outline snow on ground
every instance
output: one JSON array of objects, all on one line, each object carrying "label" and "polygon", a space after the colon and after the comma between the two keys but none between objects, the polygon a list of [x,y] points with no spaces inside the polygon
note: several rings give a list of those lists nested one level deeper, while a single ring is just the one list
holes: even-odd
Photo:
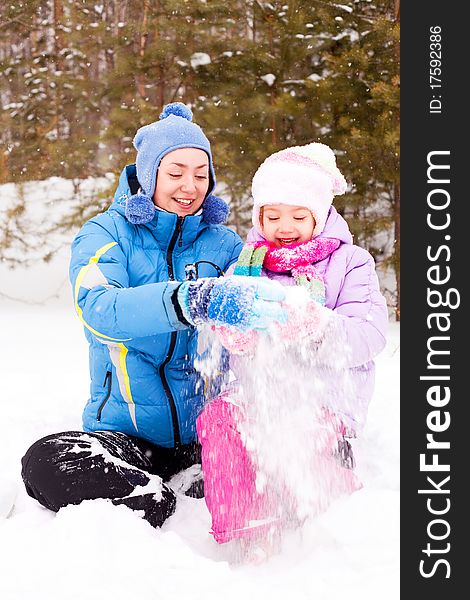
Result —
[{"label": "snow on ground", "polygon": [[5,600],[125,600],[140,597],[153,600],[172,598],[197,600],[253,598],[276,600],[344,600],[397,600],[399,591],[399,325],[391,321],[387,346],[377,360],[377,386],[363,438],[354,442],[357,471],[365,486],[351,496],[336,501],[324,515],[306,522],[301,529],[287,535],[280,553],[261,566],[234,563],[230,546],[218,546],[209,534],[210,520],[204,501],[181,497],[176,512],[160,530],[156,530],[125,507],[115,507],[102,500],[90,501],[52,513],[27,496],[20,479],[20,459],[30,444],[46,434],[81,427],[81,412],[88,395],[87,344],[79,321],[74,312],[67,276],[69,253],[66,245],[53,261],[11,271],[0,263],[0,353],[2,434],[0,438],[0,500],[10,488],[16,489],[16,505],[8,518],[0,518],[0,599]]},{"label": "snow on ground", "polygon": [[377,387],[363,439],[355,443],[358,472],[365,484],[362,490],[333,504],[325,514],[287,536],[280,554],[261,566],[241,565],[230,562],[229,548],[216,545],[209,534],[210,520],[204,501],[182,497],[177,510],[160,531],[156,530],[124,507],[111,506],[104,501],[92,501],[63,509],[57,514],[49,512],[27,496],[20,479],[20,459],[29,445],[42,436],[63,430],[80,428],[81,411],[88,392],[87,345],[70,300],[50,300],[44,305],[28,305],[4,300],[0,305],[2,396],[2,435],[0,443],[0,475],[18,485],[16,505],[9,518],[0,520],[0,597],[4,600],[43,600],[107,599],[118,600],[141,596],[156,600],[171,597],[211,600],[223,596],[226,600],[238,598],[307,599],[395,599],[399,598],[399,413],[398,392],[399,326],[391,322],[387,347],[377,361]]}]

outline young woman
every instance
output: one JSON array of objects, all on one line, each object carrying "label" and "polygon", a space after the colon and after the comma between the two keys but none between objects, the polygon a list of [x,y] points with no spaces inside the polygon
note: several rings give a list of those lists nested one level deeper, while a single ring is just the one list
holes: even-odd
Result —
[{"label": "young woman", "polygon": [[[237,258],[243,245],[238,235],[223,225],[228,213],[228,206],[213,194],[216,184],[210,144],[201,128],[192,121],[192,112],[182,103],[167,104],[158,121],[138,129],[133,143],[137,151],[136,164],[123,168],[114,201],[107,211],[86,222],[73,241],[70,272],[75,308],[89,342],[90,396],[83,412],[83,431],[70,431],[49,435],[33,444],[22,459],[22,475],[28,494],[53,511],[88,499],[105,498],[139,511],[154,526],[159,526],[175,511],[176,491],[164,484],[175,474],[200,462],[195,422],[204,400],[204,386],[193,365],[197,355],[197,323],[226,323],[240,328],[265,328],[272,319],[283,319],[282,286],[258,284],[235,277],[219,278]],[[201,496],[201,481],[190,481],[178,491]],[[182,283],[196,272],[199,279]]]}]

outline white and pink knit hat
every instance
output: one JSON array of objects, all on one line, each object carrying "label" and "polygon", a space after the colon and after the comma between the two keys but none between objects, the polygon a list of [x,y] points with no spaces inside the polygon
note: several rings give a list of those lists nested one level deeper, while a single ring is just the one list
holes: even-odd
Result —
[{"label": "white and pink knit hat", "polygon": [[271,155],[262,163],[254,175],[252,183],[253,209],[252,222],[256,230],[260,233],[260,208],[266,205],[280,204],[306,207],[311,211],[315,219],[316,223],[312,238],[321,233],[325,225],[328,213],[334,197],[345,193],[347,186],[346,180],[337,167],[335,155],[329,146],[321,143],[311,143],[306,145],[287,148]]}]

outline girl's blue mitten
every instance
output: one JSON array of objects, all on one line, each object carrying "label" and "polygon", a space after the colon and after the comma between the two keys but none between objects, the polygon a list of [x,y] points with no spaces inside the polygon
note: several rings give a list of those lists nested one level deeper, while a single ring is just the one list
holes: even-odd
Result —
[{"label": "girl's blue mitten", "polygon": [[192,326],[208,322],[217,325],[226,325],[235,327],[243,331],[251,329],[267,329],[273,321],[283,323],[287,321],[287,314],[280,304],[285,298],[285,291],[280,283],[266,278],[238,276],[234,275],[224,278],[204,278],[194,281],[187,281],[181,284],[177,292],[177,299],[184,317]]}]

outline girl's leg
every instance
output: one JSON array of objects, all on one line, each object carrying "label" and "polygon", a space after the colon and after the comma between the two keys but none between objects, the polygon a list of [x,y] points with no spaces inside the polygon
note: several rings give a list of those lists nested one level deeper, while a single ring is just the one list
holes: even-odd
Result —
[{"label": "girl's leg", "polygon": [[84,500],[103,498],[112,500],[114,504],[124,504],[135,510],[143,511],[145,519],[155,527],[160,526],[175,510],[176,496],[155,473],[155,460],[152,460],[152,451],[155,447],[142,440],[117,432],[108,431],[89,433],[71,431],[47,436],[34,443],[28,450],[22,460],[22,476],[28,494],[47,508],[56,511],[69,504],[78,504]]},{"label": "girl's leg", "polygon": [[243,444],[237,425],[243,417],[242,409],[231,403],[222,395],[208,404],[197,420],[197,429],[202,448],[202,465],[204,476],[204,484],[205,500],[212,518],[212,533],[216,541],[220,543],[227,542],[234,538],[244,538],[255,537],[268,528],[274,519],[269,513],[269,506],[267,495],[256,491],[256,470]]},{"label": "girl's leg", "polygon": [[342,496],[350,494],[360,489],[362,485],[354,470],[355,463],[350,443],[345,438],[347,431],[341,420],[331,411],[325,407],[318,419],[318,426],[316,434],[316,452],[313,457],[312,466],[313,473],[317,474],[318,495],[316,501],[312,503],[311,510],[312,515],[323,512],[330,506],[331,502]]}]

